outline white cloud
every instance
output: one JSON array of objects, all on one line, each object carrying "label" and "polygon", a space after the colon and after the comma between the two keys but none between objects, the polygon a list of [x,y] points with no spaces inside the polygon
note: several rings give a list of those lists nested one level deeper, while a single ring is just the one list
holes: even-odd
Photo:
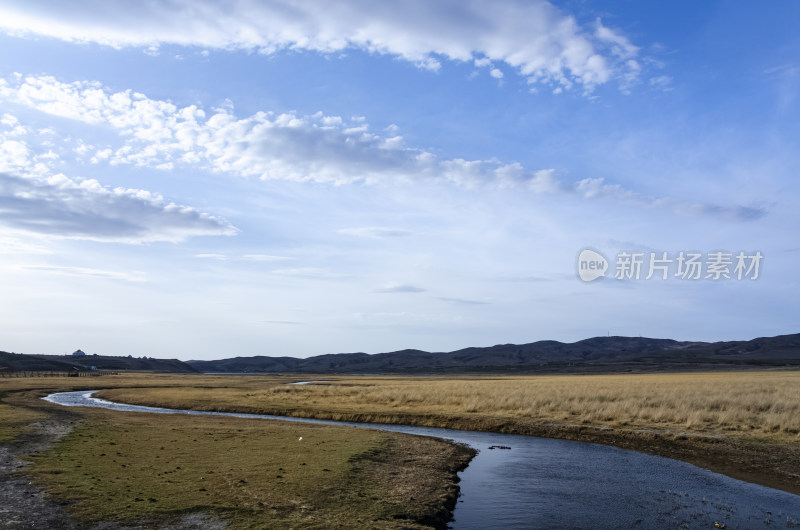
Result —
[{"label": "white cloud", "polygon": [[566,188],[558,178],[554,169],[537,170],[527,182],[528,187],[535,193],[550,193],[562,191]]},{"label": "white cloud", "polygon": [[289,257],[261,254],[246,254],[241,256],[242,259],[248,261],[265,262],[284,261],[294,259]]},{"label": "white cloud", "polygon": [[103,241],[134,242],[166,241],[177,242],[196,235],[233,235],[237,230],[225,220],[165,200],[162,196],[140,189],[112,188],[102,186],[95,180],[76,181],[59,174],[49,177],[19,176],[0,172],[0,224],[13,229],[62,237]]},{"label": "white cloud", "polygon": [[663,75],[655,77],[649,79],[649,83],[652,87],[660,89],[664,91],[668,91],[672,90],[671,84],[673,80],[670,76],[666,75]]},{"label": "white cloud", "polygon": [[304,268],[278,269],[271,271],[275,274],[286,276],[294,276],[306,278],[331,279],[344,278],[345,276],[341,274],[337,274],[321,268],[306,267]]},{"label": "white cloud", "polygon": [[29,166],[30,156],[30,152],[25,142],[16,140],[9,140],[0,135],[0,171],[18,171]]},{"label": "white cloud", "polygon": [[0,234],[0,255],[6,256],[10,254],[49,254],[53,251],[45,247],[31,242],[29,236],[24,240],[18,238]]},{"label": "white cloud", "polygon": [[603,25],[599,18],[596,22],[595,35],[598,40],[610,46],[612,54],[622,59],[626,60],[630,59],[638,54],[639,48],[635,46],[624,36]]},{"label": "white cloud", "polygon": [[356,228],[349,228],[337,230],[339,233],[358,237],[371,238],[390,238],[410,236],[411,232],[403,229],[399,229],[383,227],[360,227]]},{"label": "white cloud", "polygon": [[86,276],[95,278],[126,281],[129,282],[140,282],[147,281],[146,273],[139,271],[125,272],[111,271],[98,269],[77,267],[49,266],[26,266],[25,269],[74,276]]},{"label": "white cloud", "polygon": [[[599,179],[587,178],[573,183],[564,181],[553,169],[528,169],[517,163],[504,164],[495,160],[441,159],[430,152],[405,145],[402,136],[384,136],[369,132],[369,125],[362,116],[349,119],[317,113],[308,117],[289,113],[260,112],[239,119],[229,106],[208,112],[196,106],[180,108],[168,101],[153,100],[133,91],[111,92],[95,82],[62,83],[51,77],[15,75],[6,80],[0,79],[0,98],[48,113],[102,126],[112,126],[126,140],[123,146],[110,154],[107,148],[97,148],[92,160],[98,162],[107,159],[109,164],[131,164],[168,170],[181,165],[248,177],[341,184],[358,182],[371,184],[408,181],[415,179],[446,181],[467,188],[485,185],[526,188],[533,193],[557,193],[576,194],[587,199],[606,198],[631,202],[650,207],[666,207],[683,214],[716,216],[738,219],[754,219],[764,215],[767,211],[761,207],[719,206],[664,197],[647,197]],[[0,147],[8,151],[7,159],[21,163],[27,157],[26,146],[16,140],[6,140]],[[345,234],[365,237],[383,237],[397,235],[377,227],[342,229]]]},{"label": "white cloud", "polygon": [[491,302],[481,300],[465,299],[461,298],[445,297],[440,297],[439,300],[453,304],[460,305],[483,305],[488,304]]},{"label": "white cloud", "polygon": [[438,70],[443,60],[504,63],[533,83],[554,83],[569,88],[577,84],[586,92],[627,71],[625,60],[634,57],[639,50],[622,35],[598,22],[583,27],[570,15],[543,0],[499,0],[489,3],[478,0],[409,0],[402,2],[375,2],[368,0],[351,0],[323,4],[314,0],[297,0],[289,4],[275,0],[219,3],[211,0],[177,0],[155,3],[130,2],[123,0],[92,0],[75,4],[54,1],[33,3],[23,0],[10,0],[0,5],[0,28],[15,35],[36,34],[77,42],[94,42],[115,47],[136,46],[151,54],[157,54],[160,43],[208,48],[255,50],[268,55],[283,50],[309,50],[324,53],[333,53],[355,48],[378,54],[396,56],[429,70]]},{"label": "white cloud", "polygon": [[61,159],[58,153],[53,151],[53,142],[49,140],[50,133],[45,130],[35,131],[18,123],[17,118],[6,114],[4,120],[0,120],[0,126],[5,125],[8,129],[4,130],[0,127],[0,172],[17,173],[23,173],[27,175],[46,175],[51,173],[51,168],[57,165]]},{"label": "white cloud", "polygon": [[[111,188],[105,187],[95,180],[75,180],[60,174],[53,174],[52,168],[59,162],[59,156],[35,135],[51,135],[52,131],[44,130],[34,132],[21,126],[17,118],[7,113],[2,116],[0,124],[15,130],[22,128],[33,142],[38,153],[23,139],[9,139],[6,131],[0,130],[0,225],[29,232],[65,237],[111,241],[139,242],[154,241],[180,241],[194,235],[210,235],[233,234],[237,230],[226,221],[165,200],[162,196],[141,189]],[[75,150],[79,155],[93,148],[80,141]],[[0,92],[7,87],[0,82]]]},{"label": "white cloud", "polygon": [[416,293],[425,292],[426,289],[411,285],[403,284],[389,284],[382,287],[375,289],[375,292],[380,293]]},{"label": "white cloud", "polygon": [[15,127],[18,123],[18,119],[14,116],[5,112],[0,119],[0,123],[8,127]]},{"label": "white cloud", "polygon": [[588,199],[608,199],[637,204],[647,207],[663,208],[682,215],[691,216],[709,216],[734,221],[748,221],[758,219],[767,215],[769,209],[767,205],[744,206],[740,205],[728,205],[724,206],[679,199],[671,197],[649,197],[623,188],[617,184],[605,184],[603,178],[587,178],[576,183],[572,189],[576,193]]},{"label": "white cloud", "polygon": [[228,255],[216,253],[200,253],[193,256],[202,259],[209,259],[213,260],[226,261],[230,259],[236,260],[239,259],[244,261],[263,262],[270,262],[291,260],[292,258],[281,256],[277,256],[261,254],[248,254],[242,255],[237,258],[236,256],[230,258]]}]

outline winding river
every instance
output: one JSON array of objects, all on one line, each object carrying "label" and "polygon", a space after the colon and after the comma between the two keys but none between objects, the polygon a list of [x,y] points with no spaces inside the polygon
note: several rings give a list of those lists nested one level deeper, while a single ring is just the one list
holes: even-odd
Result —
[{"label": "winding river", "polygon": [[800,527],[800,496],[734,479],[679,461],[596,444],[514,435],[398,425],[355,423],[264,415],[177,410],[115,403],[92,397],[95,391],[54,393],[43,399],[64,406],[100,407],[122,411],[201,415],[217,415],[368,428],[448,439],[468,444],[480,452],[461,474],[461,493],[452,524],[454,529],[485,528],[715,528],[715,521],[731,529]]}]

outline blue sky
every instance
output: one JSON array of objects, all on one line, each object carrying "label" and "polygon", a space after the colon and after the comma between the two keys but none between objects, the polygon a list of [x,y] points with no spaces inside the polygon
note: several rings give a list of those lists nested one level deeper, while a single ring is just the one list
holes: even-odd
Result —
[{"label": "blue sky", "polygon": [[[83,2],[11,1],[0,7],[0,349],[30,353],[62,353],[80,348],[90,353],[205,359],[244,355],[309,355],[350,351],[381,352],[411,347],[439,352],[468,346],[552,339],[570,341],[609,333],[695,340],[730,340],[797,332],[800,206],[797,174],[800,131],[800,5],[794,2],[554,2],[503,0],[496,2],[317,2]],[[731,252],[763,255],[758,279],[726,280],[614,279],[615,261],[621,253]],[[611,263],[607,277],[587,284],[577,277],[577,256],[584,247],[599,250]]]}]

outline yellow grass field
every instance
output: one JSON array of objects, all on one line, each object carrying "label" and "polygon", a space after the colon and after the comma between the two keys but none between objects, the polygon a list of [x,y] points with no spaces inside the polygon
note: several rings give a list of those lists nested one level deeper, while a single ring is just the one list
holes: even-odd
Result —
[{"label": "yellow grass field", "polygon": [[283,413],[345,418],[355,415],[450,415],[564,422],[582,425],[653,429],[710,434],[745,435],[788,442],[800,440],[800,371],[776,371],[767,372],[593,375],[562,375],[470,378],[420,377],[336,377],[328,383],[287,387],[284,381],[258,377],[240,377],[229,386],[158,388],[105,391],[100,395],[126,402],[180,408]]}]

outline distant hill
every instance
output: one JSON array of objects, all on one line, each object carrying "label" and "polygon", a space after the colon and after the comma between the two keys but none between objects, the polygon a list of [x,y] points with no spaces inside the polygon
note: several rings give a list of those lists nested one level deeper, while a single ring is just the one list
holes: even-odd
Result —
[{"label": "distant hill", "polygon": [[29,371],[71,371],[75,368],[80,369],[79,365],[57,360],[51,360],[36,356],[4,352],[0,352],[0,370]]},{"label": "distant hill", "polygon": [[58,371],[87,370],[93,366],[99,370],[125,370],[182,373],[195,373],[198,371],[188,364],[176,359],[134,358],[90,355],[80,356],[71,356],[29,355],[4,352],[0,352],[0,369],[19,371]]},{"label": "distant hill", "polygon": [[181,361],[176,359],[136,358],[87,355],[66,356],[28,355],[0,352],[0,370],[35,371],[60,371],[85,370],[93,366],[100,370],[125,370],[179,373],[215,372],[222,373],[262,373],[371,374],[388,373],[411,374],[460,373],[543,373],[705,370],[753,367],[800,367],[800,333],[742,341],[714,342],[681,342],[673,340],[636,337],[597,337],[569,343],[548,340],[519,345],[505,344],[488,347],[474,347],[448,352],[429,352],[411,349],[376,354],[356,353],[329,354],[306,358],[257,356],[232,358],[210,361]]},{"label": "distant hill", "polygon": [[506,344],[487,347],[474,347],[448,352],[427,352],[419,350],[403,350],[378,354],[354,353],[328,354],[302,359],[290,357],[240,357],[211,361],[186,361],[200,372],[261,373],[291,372],[296,373],[442,373],[495,372],[657,371],[713,369],[764,366],[789,366],[800,367],[800,333],[742,341],[716,342],[680,342],[675,340],[616,336],[591,338],[572,343],[553,341],[540,341],[522,345]]}]

